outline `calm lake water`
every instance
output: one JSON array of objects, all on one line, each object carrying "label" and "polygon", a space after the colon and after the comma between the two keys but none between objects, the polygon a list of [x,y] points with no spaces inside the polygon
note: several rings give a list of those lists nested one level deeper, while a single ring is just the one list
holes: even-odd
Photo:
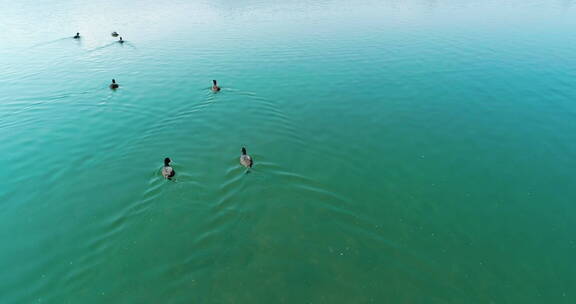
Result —
[{"label": "calm lake water", "polygon": [[[320,0],[58,1],[0,1],[0,303],[576,303],[576,0],[358,0]],[[171,156],[177,177],[169,182],[160,175],[163,158]],[[243,145],[256,161],[249,173],[237,163]],[[210,92],[211,79],[218,79],[223,89],[218,95]],[[118,31],[127,43],[116,43],[110,32]],[[107,87],[113,77],[121,86],[116,92]],[[82,39],[70,38],[78,31]]]}]

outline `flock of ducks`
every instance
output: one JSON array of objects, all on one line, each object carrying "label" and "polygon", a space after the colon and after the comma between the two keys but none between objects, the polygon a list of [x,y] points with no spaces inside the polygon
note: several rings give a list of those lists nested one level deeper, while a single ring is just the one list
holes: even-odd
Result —
[{"label": "flock of ducks", "polygon": [[[161,172],[163,177],[170,180],[174,177],[176,173],[174,169],[170,166],[171,159],[167,157],[164,160],[164,165]],[[247,154],[246,148],[242,147],[241,151],[240,162],[241,165],[247,168],[251,168],[253,165],[253,160],[251,156]],[[212,84],[211,90],[214,92],[218,92],[222,89],[218,85],[217,80],[212,80],[213,86]],[[119,85],[114,78],[109,86],[111,89],[115,90],[119,88]],[[120,35],[115,31],[111,33],[111,37],[117,37]],[[78,31],[75,36],[72,37],[75,39],[80,39],[80,34]],[[125,41],[120,36],[119,38],[118,43],[124,43]]]}]

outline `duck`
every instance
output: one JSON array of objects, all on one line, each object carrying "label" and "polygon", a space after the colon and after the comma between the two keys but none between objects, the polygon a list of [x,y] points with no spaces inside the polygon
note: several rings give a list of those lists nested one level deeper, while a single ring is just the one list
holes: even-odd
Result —
[{"label": "duck", "polygon": [[112,89],[116,89],[120,86],[116,83],[115,79],[112,79],[112,83],[110,84],[110,88]]},{"label": "duck", "polygon": [[248,155],[245,147],[242,147],[241,152],[242,153],[240,157],[240,164],[247,168],[251,168],[253,165],[253,161],[251,157],[251,156]]},{"label": "duck", "polygon": [[217,92],[221,90],[221,88],[217,85],[217,81],[215,80],[213,80],[213,82],[212,91]]},{"label": "duck", "polygon": [[75,36],[72,37],[75,39],[79,39],[80,37],[80,35],[78,31]]},{"label": "duck", "polygon": [[120,35],[115,31],[111,33],[111,36],[113,37],[117,37]]},{"label": "duck", "polygon": [[171,159],[167,157],[167,158],[164,159],[164,166],[162,169],[162,174],[164,177],[165,178],[170,180],[171,178],[175,176],[175,171],[170,165]]},{"label": "duck", "polygon": [[120,37],[118,42],[120,43],[124,43],[125,41],[121,38],[123,37]]}]

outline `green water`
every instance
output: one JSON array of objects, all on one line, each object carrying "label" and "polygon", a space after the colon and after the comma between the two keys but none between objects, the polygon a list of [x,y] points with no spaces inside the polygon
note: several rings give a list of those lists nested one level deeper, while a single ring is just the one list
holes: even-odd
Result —
[{"label": "green water", "polygon": [[[576,161],[576,0],[537,0],[277,1],[251,0],[140,1],[0,1],[0,303],[576,303]],[[162,159],[171,156],[177,175],[173,182],[161,178]],[[242,145],[256,159],[250,174],[237,163]],[[218,79],[223,89],[216,95],[209,91],[211,79]],[[114,42],[111,31],[118,31],[127,42],[122,45]],[[112,77],[122,86],[116,92],[107,88]],[[79,31],[81,40],[70,38]]]}]

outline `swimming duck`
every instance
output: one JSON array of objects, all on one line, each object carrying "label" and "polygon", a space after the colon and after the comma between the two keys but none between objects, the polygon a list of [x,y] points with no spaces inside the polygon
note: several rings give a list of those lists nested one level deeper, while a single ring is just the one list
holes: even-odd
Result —
[{"label": "swimming duck", "polygon": [[213,82],[212,91],[217,92],[221,90],[221,88],[217,85],[217,81],[215,80],[213,80]]},{"label": "swimming duck", "polygon": [[111,33],[111,36],[113,37],[117,37],[120,35],[115,31]]},{"label": "swimming duck", "polygon": [[253,165],[253,161],[251,157],[252,156],[247,155],[246,149],[243,147],[241,151],[242,153],[240,157],[240,162],[244,167],[251,168]]},{"label": "swimming duck", "polygon": [[162,170],[162,174],[165,178],[170,179],[175,176],[175,171],[170,165],[171,159],[169,158],[165,158],[164,161],[164,166]]},{"label": "swimming duck", "polygon": [[110,88],[112,89],[116,89],[120,86],[116,83],[115,79],[112,79],[112,83],[110,84]]},{"label": "swimming duck", "polygon": [[120,37],[118,42],[120,43],[124,43],[125,41],[121,38],[123,37]]},{"label": "swimming duck", "polygon": [[80,34],[77,32],[75,36],[72,37],[75,39],[79,39],[80,38]]}]

